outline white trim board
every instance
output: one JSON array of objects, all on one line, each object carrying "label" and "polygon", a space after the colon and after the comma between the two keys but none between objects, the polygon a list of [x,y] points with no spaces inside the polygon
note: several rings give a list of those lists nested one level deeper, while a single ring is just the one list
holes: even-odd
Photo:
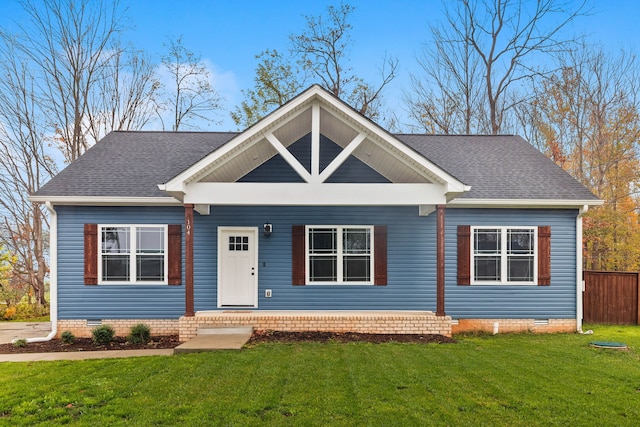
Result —
[{"label": "white trim board", "polygon": [[194,183],[188,185],[184,203],[223,205],[319,206],[329,205],[348,206],[420,205],[437,204],[445,204],[446,200],[443,186],[436,184],[336,184],[314,183]]},{"label": "white trim board", "polygon": [[586,205],[589,206],[600,206],[604,204],[604,200],[578,200],[556,199],[499,199],[466,198],[462,199],[453,199],[447,204],[447,208],[538,208],[581,208]]},{"label": "white trim board", "polygon": [[182,206],[183,202],[173,197],[114,197],[92,196],[29,196],[29,200],[33,202],[49,202],[55,205],[75,205],[98,206],[124,206],[128,205],[135,206]]}]

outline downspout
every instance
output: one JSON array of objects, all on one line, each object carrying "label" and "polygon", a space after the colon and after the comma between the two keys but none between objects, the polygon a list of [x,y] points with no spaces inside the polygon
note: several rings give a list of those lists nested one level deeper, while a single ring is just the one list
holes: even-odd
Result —
[{"label": "downspout", "polygon": [[[44,203],[50,214],[50,227],[49,234],[50,258],[49,262],[50,272],[50,320],[52,331],[45,337],[37,337],[25,339],[27,343],[51,341],[57,334],[57,317],[58,313],[57,286],[57,213],[50,202],[48,201]],[[18,340],[13,340],[14,342]]]},{"label": "downspout", "polygon": [[584,214],[586,214],[589,208],[589,205],[584,205],[579,211],[576,220],[576,316],[577,332],[582,332],[583,306],[583,294],[584,290],[583,273],[583,222],[582,218]]}]

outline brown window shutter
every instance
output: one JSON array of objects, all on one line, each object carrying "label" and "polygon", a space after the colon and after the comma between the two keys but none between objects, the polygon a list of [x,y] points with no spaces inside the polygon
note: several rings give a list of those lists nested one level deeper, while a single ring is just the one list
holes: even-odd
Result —
[{"label": "brown window shutter", "polygon": [[387,285],[387,226],[377,225],[374,228],[374,285],[379,286],[383,286]]},{"label": "brown window shutter", "polygon": [[98,285],[98,224],[84,224],[84,281],[85,285]]},{"label": "brown window shutter", "polygon": [[470,225],[459,225],[457,229],[457,281],[458,285],[470,285],[471,280],[470,273],[470,269],[471,257],[470,253],[471,249],[470,232]]},{"label": "brown window shutter", "polygon": [[306,252],[305,243],[305,225],[292,225],[292,285],[306,285],[305,256]]},{"label": "brown window shutter", "polygon": [[538,226],[538,286],[549,286],[551,282],[550,272],[551,256],[550,248],[551,236],[550,226]]},{"label": "brown window shutter", "polygon": [[181,224],[168,224],[168,251],[167,255],[168,269],[168,285],[181,285],[182,281],[182,239]]}]

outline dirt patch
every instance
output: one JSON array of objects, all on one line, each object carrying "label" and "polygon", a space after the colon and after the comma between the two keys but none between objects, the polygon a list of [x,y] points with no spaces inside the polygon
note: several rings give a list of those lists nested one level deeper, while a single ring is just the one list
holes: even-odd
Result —
[{"label": "dirt patch", "polygon": [[152,340],[146,344],[134,344],[129,342],[124,338],[117,337],[111,342],[107,344],[94,344],[91,338],[77,338],[73,344],[66,344],[57,338],[50,341],[29,343],[22,347],[17,347],[13,344],[0,344],[0,353],[4,354],[23,353],[38,353],[61,352],[96,351],[125,350],[154,349],[170,349],[175,347],[180,344],[176,334],[171,336],[162,336],[152,337]]},{"label": "dirt patch", "polygon": [[[322,332],[290,332],[264,331],[254,333],[247,344],[249,346],[261,343],[274,342],[284,343],[311,342],[325,343],[330,342],[346,343],[353,342],[386,343],[392,342],[403,343],[419,343],[424,344],[435,343],[440,344],[457,342],[454,339],[440,335],[424,334],[419,335],[391,334],[342,333]],[[21,347],[17,347],[12,344],[0,344],[0,354],[62,352],[128,350],[153,349],[171,349],[180,344],[177,335],[153,337],[148,344],[134,344],[129,342],[124,338],[117,337],[109,344],[96,344],[89,338],[77,338],[73,344],[66,344],[57,338],[46,342],[29,343]]]},{"label": "dirt patch", "polygon": [[446,343],[456,343],[455,339],[441,335],[429,334],[373,334],[346,332],[345,333],[325,332],[289,332],[267,331],[255,332],[247,344],[249,345],[267,342],[280,342],[284,343],[307,342],[337,342],[341,343],[354,342],[383,343],[395,342],[400,343],[420,343],[424,344],[433,343],[441,344]]}]

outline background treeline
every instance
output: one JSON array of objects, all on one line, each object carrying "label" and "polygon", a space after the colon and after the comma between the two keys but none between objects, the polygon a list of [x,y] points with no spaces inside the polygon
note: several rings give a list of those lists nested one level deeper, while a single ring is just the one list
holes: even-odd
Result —
[{"label": "background treeline", "polygon": [[30,202],[27,198],[61,169],[112,130],[162,129],[175,131],[199,129],[229,114],[240,130],[251,125],[310,85],[316,82],[391,131],[461,134],[520,134],[604,201],[604,206],[592,209],[584,216],[585,269],[640,270],[640,228],[638,224],[638,184],[640,173],[637,148],[640,135],[638,63],[634,51],[606,51],[581,34],[571,34],[572,24],[591,12],[589,4],[554,0],[459,0],[443,2],[444,18],[427,29],[414,64],[401,64],[408,72],[402,96],[404,112],[386,110],[384,100],[390,84],[401,72],[393,52],[380,54],[377,79],[368,82],[350,64],[352,17],[358,11],[346,2],[328,7],[322,15],[300,17],[304,30],[290,35],[283,50],[271,49],[257,53],[254,86],[242,90],[242,102],[227,109],[206,65],[198,55],[185,46],[181,37],[168,37],[158,63],[127,41],[127,5],[114,0],[25,0],[18,32],[0,29],[0,285],[0,309],[17,305],[21,301],[46,306],[46,285],[48,274],[48,207]]}]

